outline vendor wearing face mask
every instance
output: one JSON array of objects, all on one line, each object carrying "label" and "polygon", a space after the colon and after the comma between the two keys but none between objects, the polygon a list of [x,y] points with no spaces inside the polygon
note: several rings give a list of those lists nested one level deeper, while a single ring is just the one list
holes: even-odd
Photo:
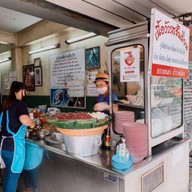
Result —
[{"label": "vendor wearing face mask", "polygon": [[[108,114],[110,113],[110,109],[109,102],[110,104],[109,87],[109,78],[108,74],[107,74],[103,72],[99,72],[96,76],[95,82],[97,90],[99,94],[97,98],[97,102],[94,107],[94,111],[98,111],[103,112],[106,114]],[[115,104],[113,104],[113,110],[116,111],[118,110],[118,106]],[[118,100],[117,96],[113,94],[113,100]]]}]

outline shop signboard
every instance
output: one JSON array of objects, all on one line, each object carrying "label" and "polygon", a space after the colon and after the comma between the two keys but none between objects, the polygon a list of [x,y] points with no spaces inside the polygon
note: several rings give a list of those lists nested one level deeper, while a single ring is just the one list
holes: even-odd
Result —
[{"label": "shop signboard", "polygon": [[172,77],[181,78],[188,78],[188,70],[189,48],[189,29],[177,21],[168,16],[156,9],[152,9],[151,21],[150,40],[150,46],[149,69],[149,75],[156,76]]}]

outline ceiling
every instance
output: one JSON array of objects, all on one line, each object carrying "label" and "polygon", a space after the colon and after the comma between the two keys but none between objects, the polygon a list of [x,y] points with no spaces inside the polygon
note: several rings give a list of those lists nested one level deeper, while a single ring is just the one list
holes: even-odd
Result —
[{"label": "ceiling", "polygon": [[12,33],[15,33],[22,30],[35,23],[36,23],[41,20],[40,18],[28,15],[29,14],[26,14],[12,10],[2,7],[0,7],[0,31]]},{"label": "ceiling", "polygon": [[174,1],[161,0],[93,0],[0,0],[0,31],[14,33],[24,29],[29,26],[43,19],[54,21],[63,24],[88,31],[92,31],[102,35],[107,36],[107,32],[118,28],[124,28],[130,25],[148,20],[150,18],[151,8],[155,7],[165,12],[174,18],[182,15],[188,13],[191,20],[192,6],[192,0],[175,0]]}]

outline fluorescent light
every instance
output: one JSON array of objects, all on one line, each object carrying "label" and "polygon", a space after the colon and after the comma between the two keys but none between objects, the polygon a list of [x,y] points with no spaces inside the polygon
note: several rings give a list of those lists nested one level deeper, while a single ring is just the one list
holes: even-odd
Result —
[{"label": "fluorescent light", "polygon": [[10,61],[11,59],[11,57],[10,57],[0,60],[0,63],[7,62],[5,61]]},{"label": "fluorescent light", "polygon": [[93,37],[97,35],[98,34],[92,32],[87,34],[74,38],[64,41],[68,44],[69,44],[79,41],[87,39]]},{"label": "fluorescent light", "polygon": [[9,43],[2,41],[0,41],[0,44],[8,45]]},{"label": "fluorescent light", "polygon": [[55,45],[53,45],[45,47],[43,47],[39,49],[33,50],[28,52],[29,54],[33,54],[45,51],[53,49],[59,48],[59,44]]}]

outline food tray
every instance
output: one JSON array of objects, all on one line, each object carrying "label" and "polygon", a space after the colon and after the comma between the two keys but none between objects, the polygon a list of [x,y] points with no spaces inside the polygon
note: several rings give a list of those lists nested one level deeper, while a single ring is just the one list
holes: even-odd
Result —
[{"label": "food tray", "polygon": [[107,123],[106,125],[99,127],[87,129],[70,129],[60,128],[56,127],[57,131],[58,131],[63,134],[69,136],[85,136],[96,135],[101,134],[107,127],[108,129],[108,124]]}]

